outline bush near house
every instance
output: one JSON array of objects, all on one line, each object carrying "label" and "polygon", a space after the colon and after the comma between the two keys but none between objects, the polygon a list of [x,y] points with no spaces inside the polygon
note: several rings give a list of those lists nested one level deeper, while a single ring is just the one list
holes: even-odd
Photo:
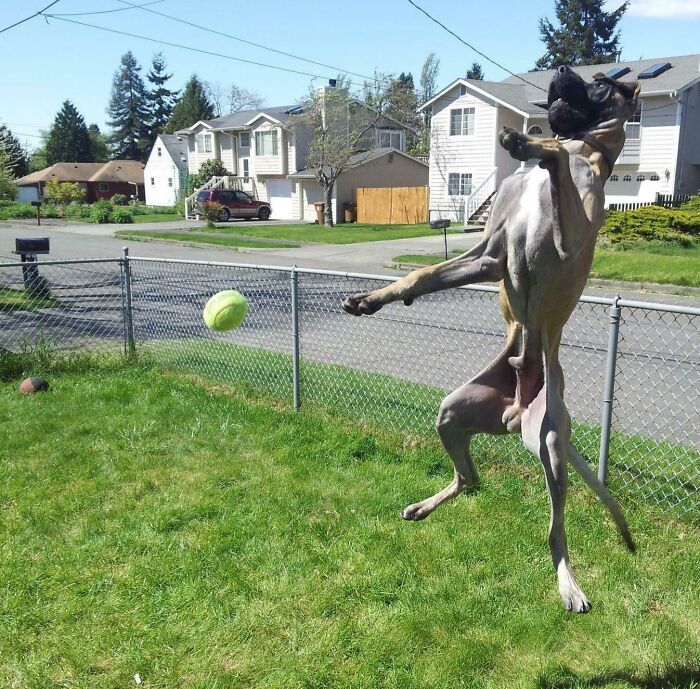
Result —
[{"label": "bush near house", "polygon": [[124,194],[118,193],[113,195],[110,199],[113,205],[118,206],[127,206],[129,203],[129,197]]},{"label": "bush near house", "polygon": [[601,243],[626,244],[642,241],[655,241],[689,247],[700,239],[700,197],[695,197],[679,208],[663,208],[659,206],[650,206],[631,211],[608,211],[605,223],[600,233]]},{"label": "bush near house", "polygon": [[100,224],[109,223],[111,220],[113,209],[113,205],[108,201],[104,200],[100,200],[91,205],[90,218],[92,222]]},{"label": "bush near house", "polygon": [[111,215],[111,222],[122,224],[127,224],[134,223],[134,215],[131,209],[124,207],[118,206],[113,208]]},{"label": "bush near house", "polygon": [[207,227],[211,228],[215,227],[215,223],[220,220],[223,206],[219,203],[214,201],[207,201],[202,206],[202,213],[207,222]]}]

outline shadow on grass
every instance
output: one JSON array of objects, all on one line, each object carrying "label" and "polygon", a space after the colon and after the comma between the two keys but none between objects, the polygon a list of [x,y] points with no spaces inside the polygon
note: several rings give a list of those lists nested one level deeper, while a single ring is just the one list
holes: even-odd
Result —
[{"label": "shadow on grass", "polygon": [[637,689],[700,689],[700,666],[693,667],[679,667],[668,669],[663,672],[655,672],[640,676],[626,671],[613,671],[606,673],[597,674],[586,677],[566,669],[559,669],[548,673],[537,680],[534,686],[538,689],[598,689],[608,687],[627,687]]}]

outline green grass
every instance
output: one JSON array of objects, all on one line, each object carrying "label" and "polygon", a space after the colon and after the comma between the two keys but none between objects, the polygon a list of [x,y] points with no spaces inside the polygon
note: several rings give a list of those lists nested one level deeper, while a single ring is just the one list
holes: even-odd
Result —
[{"label": "green grass", "polygon": [[[688,248],[654,242],[638,242],[622,248],[612,248],[608,245],[597,245],[590,276],[594,278],[635,282],[650,282],[683,286],[700,287],[700,242]],[[433,265],[445,259],[443,254],[424,255],[403,254],[393,258],[393,262],[423,265]],[[461,252],[452,250],[453,256]]]},{"label": "green grass", "polygon": [[[217,231],[227,233],[273,239],[284,239],[293,241],[334,244],[346,244],[427,236],[436,234],[436,230],[431,230],[427,224],[399,225],[347,224],[341,224],[331,228],[312,224],[253,226],[237,223],[233,225],[217,225]],[[203,228],[202,231],[212,231]]]},{"label": "green grass", "polygon": [[136,214],[134,216],[134,223],[170,222],[183,220],[182,216],[178,213],[174,212],[172,213],[158,213]]},{"label": "green grass", "polygon": [[262,248],[293,248],[299,245],[288,242],[261,241],[232,236],[211,236],[204,233],[207,229],[203,227],[201,231],[164,232],[158,231],[139,230],[135,231],[125,230],[116,232],[114,236],[132,240],[147,238],[176,241],[210,244],[229,247]]},{"label": "green grass", "polygon": [[132,686],[137,672],[146,688],[325,687],[611,689],[691,687],[700,677],[699,530],[640,509],[628,514],[641,551],[627,555],[601,509],[582,488],[573,489],[568,510],[570,545],[580,582],[595,603],[592,614],[574,617],[561,609],[546,544],[548,505],[540,472],[515,466],[500,453],[481,458],[483,487],[444,507],[424,523],[407,524],[397,514],[402,506],[443,486],[452,476],[438,444],[380,432],[316,412],[292,413],[220,385],[212,386],[153,368],[69,372],[53,379],[50,394],[19,396],[15,381],[0,386],[0,530],[0,686],[93,689]]},{"label": "green grass", "polygon": [[0,311],[29,310],[36,310],[44,308],[51,308],[57,306],[59,302],[54,297],[39,297],[30,295],[24,290],[20,290],[4,287],[0,287]]}]

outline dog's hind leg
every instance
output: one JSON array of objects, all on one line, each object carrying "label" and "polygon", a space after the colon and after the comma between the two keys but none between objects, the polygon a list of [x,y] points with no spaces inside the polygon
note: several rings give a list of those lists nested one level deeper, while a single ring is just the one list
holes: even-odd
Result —
[{"label": "dog's hind leg", "polygon": [[508,357],[512,354],[517,334],[513,329],[505,350],[491,365],[473,379],[450,394],[442,401],[436,423],[436,428],[441,441],[454,466],[454,477],[450,484],[434,495],[420,502],[409,505],[402,511],[402,517],[407,520],[421,520],[428,516],[439,506],[478,484],[478,473],[470,453],[471,438],[477,433],[505,434],[507,430],[501,419],[506,408],[512,404],[515,387],[515,375],[508,362]]},{"label": "dog's hind leg", "polygon": [[551,514],[548,538],[553,564],[557,573],[559,591],[565,607],[569,611],[588,612],[592,606],[575,581],[570,565],[564,520],[564,516],[568,485],[568,461],[570,454],[571,420],[560,393],[563,384],[558,379],[561,369],[556,363],[547,360],[556,357],[556,352],[547,352],[547,338],[543,336],[543,344],[545,363],[545,382],[541,390],[522,416],[522,438],[527,448],[540,459],[543,466],[550,499]]}]

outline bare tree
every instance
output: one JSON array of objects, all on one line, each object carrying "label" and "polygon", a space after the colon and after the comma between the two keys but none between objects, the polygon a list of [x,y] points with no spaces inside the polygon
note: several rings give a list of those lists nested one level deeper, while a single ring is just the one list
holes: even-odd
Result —
[{"label": "bare tree", "polygon": [[224,112],[226,105],[225,105],[227,97],[226,90],[220,82],[206,81],[203,84],[206,95],[213,107],[214,113],[214,117],[220,117],[226,113]]},{"label": "bare tree", "polygon": [[[419,99],[419,103],[424,103],[431,99],[436,93],[437,79],[439,71],[440,60],[434,53],[430,53],[427,57],[423,65],[421,72],[420,81],[421,93]],[[430,147],[430,134],[431,112],[427,108],[423,113],[423,130],[421,138],[422,143],[422,147],[426,152]]]},{"label": "bare tree", "polygon": [[311,93],[300,114],[293,116],[286,126],[291,129],[306,129],[310,137],[307,165],[315,171],[316,177],[323,191],[325,204],[324,219],[326,227],[333,227],[332,198],[335,183],[340,174],[350,166],[352,156],[360,151],[370,149],[374,143],[373,129],[383,120],[386,103],[386,93],[379,85],[374,86],[369,94],[365,88],[365,95],[371,106],[351,94],[341,80],[341,85],[323,87]]},{"label": "bare tree", "polygon": [[228,96],[228,104],[229,114],[245,110],[252,110],[261,108],[265,99],[257,92],[240,87],[234,83],[231,85]]}]

